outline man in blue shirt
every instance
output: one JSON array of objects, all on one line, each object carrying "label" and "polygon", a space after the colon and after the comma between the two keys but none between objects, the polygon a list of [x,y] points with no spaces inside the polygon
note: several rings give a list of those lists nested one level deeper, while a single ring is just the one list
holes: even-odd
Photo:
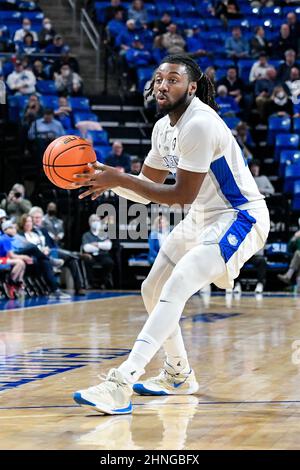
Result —
[{"label": "man in blue shirt", "polygon": [[225,50],[228,58],[235,59],[245,58],[249,57],[249,45],[248,41],[243,38],[241,30],[239,27],[234,27],[232,30],[232,36],[226,39],[225,46]]},{"label": "man in blue shirt", "polygon": [[58,120],[54,119],[54,114],[53,110],[49,108],[50,109],[45,109],[43,117],[34,121],[31,126],[28,133],[28,137],[31,141],[38,138],[48,142],[53,140],[60,136],[65,135],[65,131],[62,125]]},{"label": "man in blue shirt", "polygon": [[105,160],[105,164],[117,168],[121,171],[123,172],[130,173],[131,165],[131,160],[130,155],[124,152],[123,145],[120,141],[115,141],[112,146],[112,152],[109,153]]}]

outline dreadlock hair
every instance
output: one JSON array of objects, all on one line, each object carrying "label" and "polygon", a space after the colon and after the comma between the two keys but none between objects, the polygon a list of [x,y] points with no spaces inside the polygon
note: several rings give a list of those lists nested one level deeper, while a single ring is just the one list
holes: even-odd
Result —
[{"label": "dreadlock hair", "polygon": [[[215,100],[215,88],[213,84],[207,75],[203,73],[196,61],[191,58],[188,54],[174,54],[164,57],[160,64],[161,66],[163,63],[180,64],[185,65],[188,74],[189,80],[197,82],[197,87],[196,96],[202,101],[216,111],[218,110],[218,106]],[[145,97],[146,99],[153,94],[154,86],[154,77],[153,77],[149,86],[145,91]]]}]

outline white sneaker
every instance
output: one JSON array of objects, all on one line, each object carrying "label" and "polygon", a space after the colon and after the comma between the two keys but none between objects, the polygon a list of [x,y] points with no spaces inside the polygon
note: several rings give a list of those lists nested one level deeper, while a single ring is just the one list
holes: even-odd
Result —
[{"label": "white sneaker", "polygon": [[134,383],[133,388],[134,392],[140,395],[189,395],[198,391],[199,385],[196,380],[195,375],[192,369],[187,373],[185,372],[177,372],[172,366],[165,362],[163,368],[158,376],[150,378],[142,382]]},{"label": "white sneaker", "polygon": [[132,412],[132,405],[131,400],[132,390],[131,386],[127,383],[118,369],[111,369],[103,383],[97,385],[84,390],[80,390],[74,393],[73,398],[79,404],[93,409],[103,414],[107,414],[111,415],[118,414],[128,414]]},{"label": "white sneaker", "polygon": [[260,282],[258,282],[255,289],[255,293],[259,294],[263,293],[264,287],[262,283]]}]

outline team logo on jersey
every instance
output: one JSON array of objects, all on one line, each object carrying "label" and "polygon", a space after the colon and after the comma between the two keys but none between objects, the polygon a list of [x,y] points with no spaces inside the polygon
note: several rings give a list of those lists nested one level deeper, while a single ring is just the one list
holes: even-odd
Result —
[{"label": "team logo on jersey", "polygon": [[227,239],[230,245],[235,246],[238,244],[238,240],[236,236],[232,234],[229,234],[227,237]]},{"label": "team logo on jersey", "polygon": [[172,150],[173,152],[176,146],[176,137],[175,137],[172,142]]},{"label": "team logo on jersey", "polygon": [[178,162],[179,161],[178,157],[171,155],[167,155],[163,157],[164,162],[167,168],[172,169],[177,168]]}]

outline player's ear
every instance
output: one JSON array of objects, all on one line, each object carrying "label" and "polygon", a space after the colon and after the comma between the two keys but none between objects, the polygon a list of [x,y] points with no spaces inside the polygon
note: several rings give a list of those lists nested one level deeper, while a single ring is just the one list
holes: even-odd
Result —
[{"label": "player's ear", "polygon": [[197,83],[195,82],[190,82],[189,87],[189,95],[191,96],[196,94],[197,87]]}]

